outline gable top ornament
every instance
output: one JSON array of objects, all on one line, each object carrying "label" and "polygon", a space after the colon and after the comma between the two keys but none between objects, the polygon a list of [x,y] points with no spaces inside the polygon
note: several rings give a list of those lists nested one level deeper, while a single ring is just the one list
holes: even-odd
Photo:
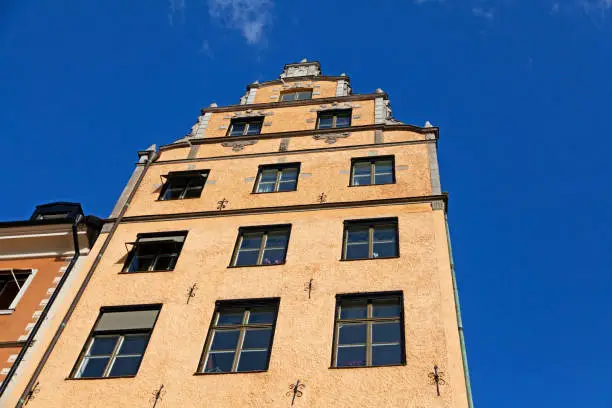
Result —
[{"label": "gable top ornament", "polygon": [[291,63],[285,65],[283,71],[280,75],[280,78],[287,78],[307,76],[317,76],[321,75],[321,69],[319,61],[307,61],[307,59],[303,59],[298,63]]}]

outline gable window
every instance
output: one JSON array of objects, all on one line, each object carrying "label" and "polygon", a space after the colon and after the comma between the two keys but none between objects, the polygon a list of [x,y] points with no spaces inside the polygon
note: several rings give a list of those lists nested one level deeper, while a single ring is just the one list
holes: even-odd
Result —
[{"label": "gable window", "polygon": [[18,302],[23,295],[33,276],[32,270],[24,270],[10,269],[8,270],[0,270],[0,311],[10,311],[15,309]]},{"label": "gable window", "polygon": [[351,124],[351,118],[352,112],[349,108],[349,110],[323,111],[318,113],[317,124],[317,129],[340,128],[349,127]]},{"label": "gable window", "polygon": [[162,305],[146,306],[114,307],[102,308],[101,312],[77,363],[72,375],[73,378],[104,378],[133,376],[137,373],[151,334]]},{"label": "gable window", "polygon": [[159,200],[173,200],[195,198],[199,198],[200,197],[208,176],[208,170],[204,170],[202,171],[188,171],[170,172],[165,176],[161,176],[166,179],[161,191],[159,198]]},{"label": "gable window", "polygon": [[206,373],[216,373],[264,371],[268,368],[279,302],[279,298],[254,301],[218,301],[215,310],[213,320],[208,334],[203,357],[198,371]]},{"label": "gable window", "polygon": [[265,193],[289,191],[295,191],[297,187],[297,183],[300,167],[300,163],[291,163],[293,164],[269,165],[260,166],[254,190],[255,193]]},{"label": "gable window", "polygon": [[401,291],[378,294],[338,295],[336,304],[332,363],[332,367],[351,367],[384,366],[405,364],[403,303]]},{"label": "gable window", "polygon": [[305,90],[301,90],[286,92],[281,94],[280,99],[281,102],[288,101],[304,100],[308,100],[312,99],[312,89],[303,89]]},{"label": "gable window", "polygon": [[263,123],[263,117],[255,117],[257,118],[241,119],[234,119],[231,121],[230,128],[228,134],[230,136],[235,136],[256,135],[260,134]]},{"label": "gable window", "polygon": [[285,263],[286,254],[290,232],[290,225],[274,225],[276,226],[258,227],[241,227],[239,233],[231,264],[231,266],[280,265]]},{"label": "gable window", "polygon": [[344,232],[343,255],[343,260],[349,260],[397,257],[399,252],[398,247],[398,241],[397,218],[345,221]]},{"label": "gable window", "polygon": [[124,269],[124,272],[142,272],[169,271],[174,270],[177,261],[183,246],[187,234],[186,230],[181,232],[157,233],[138,234],[136,241],[128,244],[134,245],[128,255]]},{"label": "gable window", "polygon": [[391,184],[395,182],[394,165],[394,156],[388,156],[386,157],[366,158],[352,159],[351,182],[351,186],[373,185],[386,184]]}]

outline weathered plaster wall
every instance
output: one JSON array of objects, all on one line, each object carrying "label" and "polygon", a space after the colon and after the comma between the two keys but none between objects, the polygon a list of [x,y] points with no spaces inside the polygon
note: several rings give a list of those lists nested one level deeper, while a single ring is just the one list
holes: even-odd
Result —
[{"label": "weathered plaster wall", "polygon": [[[134,407],[151,406],[151,393],[163,384],[167,391],[159,407],[285,407],[289,406],[288,386],[298,378],[307,385],[303,397],[296,400],[295,406],[314,407],[465,407],[449,267],[443,211],[432,211],[428,203],[272,214],[128,224],[121,225],[48,363],[40,376],[41,391],[27,407]],[[341,369],[330,369],[335,295],[339,293],[384,291],[402,290],[404,295],[407,365],[398,367]],[[266,373],[254,373],[194,376],[203,348],[215,300],[268,297],[281,297],[280,308],[269,369]],[[66,380],[97,316],[100,306],[153,303],[164,305],[139,371],[134,379]],[[340,262],[343,221],[348,219],[398,216],[401,258]],[[118,274],[127,254],[123,242],[132,241],[139,231],[190,230],[174,273]],[[289,223],[293,226],[285,265],[227,269],[239,226]],[[436,362],[447,374],[441,397],[437,397],[427,376]],[[196,297],[186,304],[187,289],[198,282]],[[304,290],[304,284],[311,278],[315,280],[311,300]]]},{"label": "weathered plaster wall", "polygon": [[[216,210],[218,200],[225,198],[229,201],[226,209],[233,209],[316,203],[320,194],[325,192],[328,202],[371,200],[381,198],[424,196],[431,194],[430,172],[428,166],[428,153],[426,144],[413,144],[399,147],[379,145],[373,146],[363,146],[357,149],[281,155],[266,157],[246,157],[239,160],[217,160],[183,163],[157,164],[151,167],[144,179],[126,215],[158,214]],[[351,164],[351,158],[395,155],[396,184],[369,186],[349,187]],[[157,201],[162,187],[162,176],[171,171],[189,170],[187,169],[210,169],[210,175],[200,198],[183,200]],[[296,191],[266,194],[252,194],[259,165],[301,162],[301,168]],[[310,143],[326,144],[320,141],[315,141],[310,138]]]}]

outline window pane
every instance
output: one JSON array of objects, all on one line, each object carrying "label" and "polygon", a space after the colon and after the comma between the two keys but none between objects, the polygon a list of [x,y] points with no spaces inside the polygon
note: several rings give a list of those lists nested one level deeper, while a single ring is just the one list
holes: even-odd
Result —
[{"label": "window pane", "polygon": [[148,336],[146,335],[140,335],[136,336],[125,336],[118,354],[122,355],[131,354],[143,354],[145,350],[147,342]]},{"label": "window pane", "polygon": [[374,242],[386,241],[390,241],[395,242],[396,234],[396,228],[394,227],[376,227],[374,230]]},{"label": "window pane", "polygon": [[267,183],[261,183],[261,181],[258,185],[257,190],[258,193],[265,193],[274,192],[275,186],[275,182]]},{"label": "window pane", "polygon": [[366,344],[366,324],[340,324],[339,329],[339,336],[338,343],[339,345],[352,344]]},{"label": "window pane", "polygon": [[259,249],[261,245],[261,239],[263,234],[259,233],[254,234],[250,234],[246,233],[247,234],[243,234],[243,236],[240,249]]},{"label": "window pane", "polygon": [[376,161],[375,164],[375,171],[377,174],[380,173],[391,173],[393,172],[392,161],[390,160],[387,160],[383,161]]},{"label": "window pane", "polygon": [[166,190],[163,197],[161,198],[164,200],[168,200],[179,199],[182,193],[183,189],[179,187],[180,188],[174,188],[173,186],[169,186]]},{"label": "window pane", "polygon": [[312,97],[312,91],[303,91],[297,93],[297,99],[300,100],[304,100],[311,99]]},{"label": "window pane", "polygon": [[0,309],[9,309],[10,305],[13,301],[19,292],[19,288],[16,283],[12,280],[12,276],[10,281],[5,281],[4,285],[0,285]]},{"label": "window pane", "polygon": [[248,371],[252,371],[265,370],[267,362],[268,355],[268,351],[242,351],[241,353],[237,371],[242,372]]},{"label": "window pane", "polygon": [[331,128],[333,119],[331,116],[321,116],[319,120],[319,127],[320,129],[327,128]]},{"label": "window pane", "polygon": [[246,126],[246,124],[244,123],[234,123],[232,126],[231,133],[230,131],[230,136],[237,136],[242,135]]},{"label": "window pane", "polygon": [[392,257],[397,256],[397,250],[395,241],[390,243],[373,243],[373,257],[376,258]]},{"label": "window pane", "polygon": [[368,242],[363,244],[348,244],[346,251],[346,259],[365,259],[369,258],[369,253],[368,255],[369,247]]},{"label": "window pane", "polygon": [[393,183],[393,176],[390,172],[389,174],[376,174],[374,184],[389,184]]},{"label": "window pane", "polygon": [[246,134],[249,135],[253,135],[260,134],[262,123],[260,122],[252,122],[250,123],[249,124],[248,129]]},{"label": "window pane", "polygon": [[226,353],[213,353],[209,353],[207,361],[205,365],[205,372],[229,372],[231,371],[235,353],[234,352]]},{"label": "window pane", "polygon": [[243,309],[235,309],[233,310],[228,310],[220,312],[218,320],[216,324],[217,326],[241,324],[243,317]]},{"label": "window pane", "polygon": [[82,378],[93,378],[102,377],[107,364],[109,360],[109,356],[105,358],[86,358],[80,371],[77,377]]},{"label": "window pane", "polygon": [[395,343],[400,342],[400,322],[391,322],[389,323],[374,323],[372,326],[372,339],[373,343]]},{"label": "window pane", "polygon": [[266,243],[266,248],[283,248],[287,245],[287,241],[288,235],[286,232],[274,232],[269,234]]},{"label": "window pane", "polygon": [[270,308],[259,308],[255,309],[251,309],[250,314],[249,320],[249,324],[264,323],[273,323],[275,315],[275,311]]},{"label": "window pane", "polygon": [[368,175],[368,177],[371,173],[371,164],[368,162],[358,162],[354,164],[353,169],[353,174],[357,176],[362,175]]},{"label": "window pane", "polygon": [[287,168],[282,170],[281,175],[281,181],[295,181],[297,178],[297,172],[298,174],[297,168]]},{"label": "window pane", "polygon": [[287,182],[280,182],[279,185],[278,191],[295,191],[296,189],[296,181],[289,181]]},{"label": "window pane", "polygon": [[340,319],[355,319],[366,318],[367,314],[365,301],[342,301],[340,308]]},{"label": "window pane", "polygon": [[277,177],[278,170],[276,169],[266,169],[261,172],[260,182],[275,182]]},{"label": "window pane", "polygon": [[219,350],[234,350],[236,347],[239,338],[240,332],[239,330],[225,331],[215,330],[213,335],[213,339],[210,350],[214,351]]},{"label": "window pane", "polygon": [[292,101],[294,99],[295,95],[294,93],[286,93],[281,95],[281,101]]},{"label": "window pane", "polygon": [[379,300],[375,300],[373,303],[373,317],[400,317],[401,311],[399,300],[395,299],[383,299]]},{"label": "window pane", "polygon": [[356,186],[365,185],[370,185],[371,183],[371,179],[370,175],[364,175],[362,176],[355,176],[354,175],[352,184]]},{"label": "window pane", "polygon": [[156,263],[155,261],[154,270],[159,271],[170,270],[174,269],[175,264],[176,260],[176,256],[174,255],[158,255]]},{"label": "window pane", "polygon": [[272,333],[272,329],[248,329],[245,334],[245,337],[243,345],[243,349],[266,349],[269,347]]},{"label": "window pane", "polygon": [[372,350],[372,365],[380,366],[381,365],[388,365],[401,364],[401,345],[389,345],[379,346],[373,345]]},{"label": "window pane", "polygon": [[365,346],[361,347],[339,347],[337,351],[337,362],[336,367],[366,366],[366,350]]},{"label": "window pane", "polygon": [[111,337],[94,337],[93,342],[89,351],[88,354],[92,356],[99,355],[110,355],[113,351],[115,347],[116,343],[118,339],[118,336],[113,336]]},{"label": "window pane", "polygon": [[348,232],[348,238],[347,236],[348,243],[367,243],[369,239],[369,229],[365,228],[366,229],[349,229]]},{"label": "window pane", "polygon": [[131,271],[146,271],[150,268],[154,261],[154,257],[150,256],[142,256],[136,255],[133,259],[128,270]]},{"label": "window pane", "polygon": [[265,249],[262,260],[262,264],[265,265],[280,264],[284,262],[285,256],[285,249]]},{"label": "window pane", "polygon": [[346,127],[350,126],[350,116],[338,116],[336,120],[336,128],[345,127]]},{"label": "window pane", "polygon": [[257,263],[258,258],[259,254],[259,251],[239,251],[239,252],[236,259],[235,266],[256,265]]},{"label": "window pane", "polygon": [[134,357],[117,357],[109,374],[110,377],[134,375],[137,373],[140,363],[142,356],[138,356]]}]

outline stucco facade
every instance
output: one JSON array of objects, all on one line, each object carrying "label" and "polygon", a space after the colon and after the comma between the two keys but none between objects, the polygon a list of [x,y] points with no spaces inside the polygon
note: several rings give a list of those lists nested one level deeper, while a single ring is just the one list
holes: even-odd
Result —
[{"label": "stucco facade", "polygon": [[[440,194],[435,151],[438,128],[406,125],[391,118],[387,96],[382,91],[366,95],[350,95],[349,77],[321,77],[318,63],[287,64],[280,80],[249,86],[241,105],[204,108],[191,134],[168,146],[142,153],[142,159],[94,248],[100,260],[89,269],[90,279],[35,380],[38,386],[27,407],[202,407],[290,407],[294,396],[291,385],[304,384],[292,405],[308,407],[470,407],[446,224],[446,195]],[[334,360],[336,301],[338,294],[401,293],[402,362],[385,366],[343,367]],[[278,307],[266,368],[249,372],[203,372],[200,361],[211,349],[207,343],[217,301],[278,298]],[[81,367],[94,328],[99,327],[101,308],[161,304],[137,373],[116,378],[84,378]],[[346,220],[395,220],[397,252],[387,258],[348,260],[345,224]],[[242,228],[277,225],[291,226],[283,261],[270,265],[235,266]],[[130,272],[138,241],[145,233],[186,232],[175,266],[164,272]],[[258,194],[261,166],[300,163],[295,190]],[[393,183],[354,186],[352,162],[356,159],[378,159],[393,160]],[[190,171],[207,175],[199,198],[165,200],[170,173]],[[350,127],[317,130],[319,112],[351,109]],[[263,117],[261,132],[255,135],[226,136],[234,118]],[[282,90],[312,88],[312,100],[277,102]],[[430,376],[436,366],[444,373],[438,391]],[[386,109],[381,120],[377,107]]]}]

